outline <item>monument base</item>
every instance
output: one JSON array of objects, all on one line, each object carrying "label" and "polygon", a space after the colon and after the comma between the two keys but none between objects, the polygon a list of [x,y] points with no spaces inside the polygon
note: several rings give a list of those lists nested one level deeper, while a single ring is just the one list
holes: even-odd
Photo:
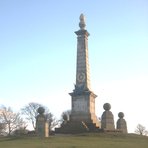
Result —
[{"label": "monument base", "polygon": [[55,133],[71,134],[81,133],[88,132],[94,132],[99,130],[100,129],[95,123],[91,123],[93,122],[88,123],[81,121],[66,121],[68,122],[64,122],[62,123],[60,128],[56,128],[55,131]]},{"label": "monument base", "polygon": [[101,126],[99,121],[98,120],[96,115],[95,114],[95,100],[96,96],[92,91],[88,90],[81,89],[75,88],[74,92],[70,93],[70,94],[72,98],[72,109],[70,117],[70,120],[62,123],[60,128],[55,129],[55,132],[58,133],[70,133],[70,134],[74,133],[91,132],[97,131]]}]

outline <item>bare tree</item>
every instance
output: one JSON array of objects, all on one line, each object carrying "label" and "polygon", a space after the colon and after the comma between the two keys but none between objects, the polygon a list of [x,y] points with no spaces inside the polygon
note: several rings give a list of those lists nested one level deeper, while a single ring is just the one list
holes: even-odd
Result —
[{"label": "bare tree", "polygon": [[6,125],[0,121],[0,135],[4,135],[6,129]]},{"label": "bare tree", "polygon": [[62,116],[62,120],[67,121],[70,119],[71,111],[72,110],[67,110],[63,112],[61,116]]},{"label": "bare tree", "polygon": [[18,128],[25,126],[25,123],[22,118],[21,118],[19,113],[14,113],[10,107],[7,107],[9,108],[3,106],[2,108],[1,106],[1,115],[0,113],[1,124],[3,127],[6,133],[7,131],[8,135],[11,135],[12,132]]},{"label": "bare tree", "polygon": [[30,103],[22,108],[21,110],[22,114],[26,116],[26,119],[30,122],[31,122],[32,125],[35,130],[36,117],[38,113],[37,114],[37,109],[40,107],[42,107],[42,105],[38,103],[30,102],[32,103]]},{"label": "bare tree", "polygon": [[45,109],[45,113],[47,120],[49,124],[49,128],[52,129],[58,124],[58,122],[55,118],[52,113],[50,113],[49,109],[41,104],[33,102],[30,103],[21,109],[22,113],[23,114],[25,115],[27,120],[32,123],[32,125],[35,131],[36,125],[36,118],[38,114],[38,113],[37,111],[39,107],[43,107]]},{"label": "bare tree", "polygon": [[135,134],[136,133],[140,135],[147,135],[147,133],[148,133],[146,129],[143,125],[139,124],[138,124],[135,130]]},{"label": "bare tree", "polygon": [[49,126],[49,130],[52,131],[59,123],[59,121],[54,117],[52,113],[48,112],[50,113],[46,113],[47,123],[48,121]]}]

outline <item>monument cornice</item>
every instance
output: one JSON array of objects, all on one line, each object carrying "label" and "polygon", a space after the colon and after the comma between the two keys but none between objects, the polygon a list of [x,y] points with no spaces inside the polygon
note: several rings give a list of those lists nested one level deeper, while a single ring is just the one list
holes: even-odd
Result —
[{"label": "monument cornice", "polygon": [[88,37],[90,35],[88,31],[84,29],[80,29],[82,30],[75,31],[75,34],[79,36],[80,35],[86,35]]},{"label": "monument cornice", "polygon": [[87,91],[83,91],[79,93],[75,92],[75,91],[71,93],[68,94],[73,97],[75,96],[88,95],[93,96],[95,99],[97,96],[98,95],[94,94],[95,93],[89,90]]}]

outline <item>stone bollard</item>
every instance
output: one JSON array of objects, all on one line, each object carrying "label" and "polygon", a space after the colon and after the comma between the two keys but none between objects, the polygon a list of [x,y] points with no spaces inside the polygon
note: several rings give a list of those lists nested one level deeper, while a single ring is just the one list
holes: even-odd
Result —
[{"label": "stone bollard", "polygon": [[123,133],[127,133],[127,125],[125,119],[123,119],[124,115],[124,113],[123,112],[119,112],[118,115],[119,119],[117,121],[117,129],[122,131]]},{"label": "stone bollard", "polygon": [[105,111],[103,113],[101,119],[101,128],[106,131],[114,131],[115,130],[114,121],[114,117],[111,111],[110,112],[111,106],[109,103],[105,103],[103,107]]},{"label": "stone bollard", "polygon": [[40,137],[49,137],[49,125],[46,118],[44,114],[45,110],[43,107],[39,107],[37,111],[38,111],[39,114],[37,115],[36,122],[36,134]]}]

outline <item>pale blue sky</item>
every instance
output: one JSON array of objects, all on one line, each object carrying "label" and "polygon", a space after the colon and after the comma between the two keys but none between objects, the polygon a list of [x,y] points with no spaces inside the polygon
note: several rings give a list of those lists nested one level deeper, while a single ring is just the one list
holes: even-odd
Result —
[{"label": "pale blue sky", "polygon": [[15,109],[19,109],[30,101],[38,102],[48,106],[52,113],[59,117],[62,111],[71,108],[70,103],[71,97],[67,94],[74,89],[76,65],[76,36],[73,32],[78,30],[79,17],[82,12],[86,17],[86,28],[90,34],[89,41],[89,56],[91,75],[91,80],[92,90],[99,96],[96,100],[97,104],[96,108],[97,116],[101,116],[103,111],[102,107],[105,102],[111,103],[113,112],[116,120],[118,111],[124,111],[128,123],[130,132],[133,132],[137,124],[140,123],[148,127],[147,113],[142,116],[147,106],[148,93],[147,95],[148,81],[148,0],[96,0],[92,1],[86,0],[6,0],[0,0],[0,104],[11,106]]}]

